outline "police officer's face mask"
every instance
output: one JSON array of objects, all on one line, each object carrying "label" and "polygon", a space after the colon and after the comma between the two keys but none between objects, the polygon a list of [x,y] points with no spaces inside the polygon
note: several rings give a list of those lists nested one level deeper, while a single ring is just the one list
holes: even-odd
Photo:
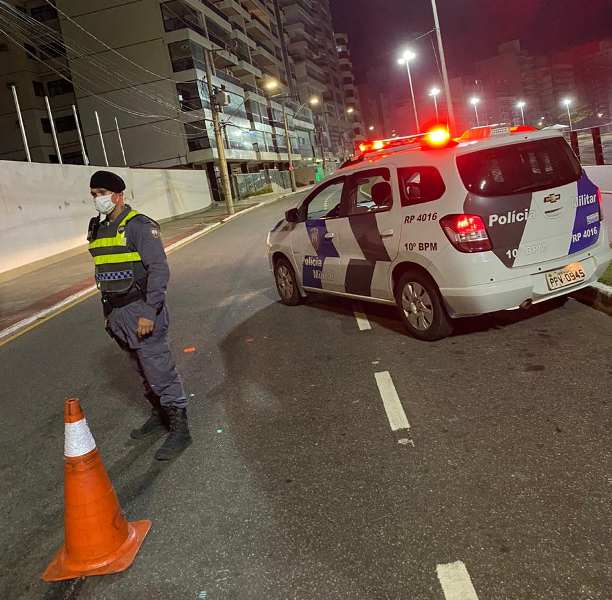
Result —
[{"label": "police officer's face mask", "polygon": [[112,213],[116,206],[116,204],[112,202],[112,193],[104,196],[98,196],[94,198],[94,204],[97,211],[101,214],[108,215]]}]

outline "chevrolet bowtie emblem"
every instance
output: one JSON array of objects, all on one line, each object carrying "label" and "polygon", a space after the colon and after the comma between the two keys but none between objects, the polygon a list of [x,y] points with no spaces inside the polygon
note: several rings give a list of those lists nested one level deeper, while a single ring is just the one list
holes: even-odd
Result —
[{"label": "chevrolet bowtie emblem", "polygon": [[555,203],[561,199],[561,195],[559,194],[551,194],[545,198],[544,201],[546,203]]}]

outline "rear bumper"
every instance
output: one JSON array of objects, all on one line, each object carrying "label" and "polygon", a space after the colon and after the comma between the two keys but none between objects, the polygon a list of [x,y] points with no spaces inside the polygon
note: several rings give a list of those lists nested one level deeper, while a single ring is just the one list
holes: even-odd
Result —
[{"label": "rear bumper", "polygon": [[566,295],[583,288],[597,281],[606,271],[612,259],[612,249],[606,244],[598,253],[586,259],[580,260],[587,273],[587,279],[577,284],[553,291],[549,291],[544,273],[537,273],[514,279],[482,285],[463,288],[439,288],[445,301],[450,317],[461,317],[478,315],[503,310],[514,309],[518,307],[526,300],[530,299],[535,303]]}]

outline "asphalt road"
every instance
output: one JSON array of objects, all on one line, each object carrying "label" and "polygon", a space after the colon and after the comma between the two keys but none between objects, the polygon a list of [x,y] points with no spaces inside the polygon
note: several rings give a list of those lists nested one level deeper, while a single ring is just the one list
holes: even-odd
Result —
[{"label": "asphalt road", "polygon": [[[431,345],[405,337],[392,307],[364,306],[371,329],[360,331],[350,301],[317,297],[295,309],[278,303],[265,255],[265,234],[294,199],[280,201],[236,220],[170,255],[171,343],[191,401],[190,416],[195,443],[172,464],[157,464],[152,456],[160,441],[130,441],[129,431],[146,417],[147,407],[126,361],[103,330],[98,300],[89,299],[0,348],[0,397],[4,406],[0,447],[0,546],[2,550],[0,598],[10,600],[197,600],[474,600],[476,596],[443,591],[436,567],[462,561],[479,600],[609,600],[612,596],[610,417],[612,319],[571,300],[540,306],[529,313],[507,313],[461,322],[456,336]],[[63,540],[63,401],[76,395],[80,400],[123,507],[131,520],[150,518],[154,525],[132,567],[125,573],[46,585],[40,577]],[[388,371],[410,426],[411,444],[399,443],[390,426],[375,375]]]}]

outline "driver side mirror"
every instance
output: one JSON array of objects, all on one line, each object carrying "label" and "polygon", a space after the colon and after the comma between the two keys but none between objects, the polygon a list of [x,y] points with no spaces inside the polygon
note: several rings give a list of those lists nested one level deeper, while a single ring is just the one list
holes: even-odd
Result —
[{"label": "driver side mirror", "polygon": [[285,214],[285,218],[288,223],[295,223],[299,222],[299,213],[297,208],[295,208],[288,210]]}]

